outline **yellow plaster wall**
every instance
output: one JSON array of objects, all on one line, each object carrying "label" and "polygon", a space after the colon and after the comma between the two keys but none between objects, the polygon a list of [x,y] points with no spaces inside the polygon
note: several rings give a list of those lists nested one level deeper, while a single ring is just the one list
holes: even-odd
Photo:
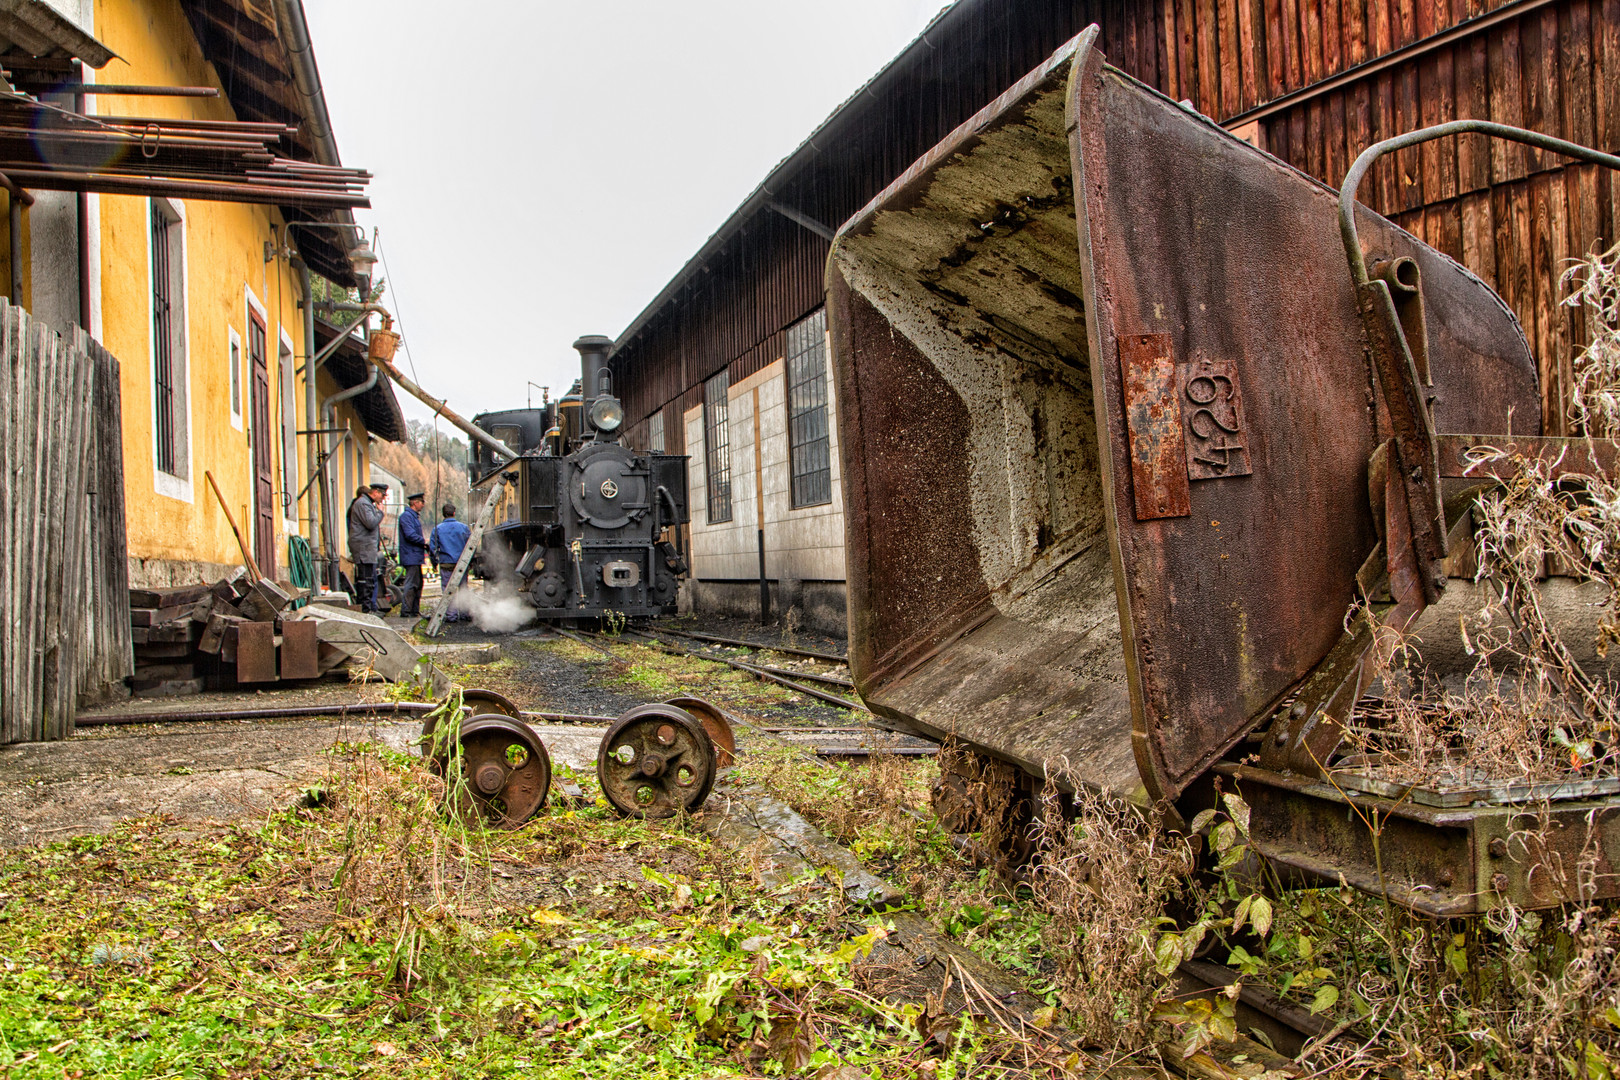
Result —
[{"label": "yellow plaster wall", "polygon": [[[285,247],[280,211],[266,206],[183,200],[186,276],[186,326],[190,396],[190,500],[176,498],[156,491],[153,416],[149,201],[142,197],[101,195],[101,341],[122,363],[128,544],[130,557],[239,564],[239,549],[203,473],[210,470],[246,534],[252,515],[251,368],[248,358],[248,291],[264,309],[268,349],[270,439],[276,490],[282,487],[278,353],[283,329],[294,346],[296,427],[307,428],[301,367],[305,351],[299,277],[280,254],[265,262],[265,241]],[[177,0],[97,0],[95,18],[96,35],[120,56],[99,73],[100,81],[146,84],[222,86],[214,69],[204,58]],[[107,97],[94,98],[98,113],[223,120],[236,119],[227,99]],[[242,364],[242,430],[231,423],[228,327],[240,337]],[[274,510],[278,576],[287,573],[282,509]],[[303,440],[299,438],[299,488],[303,482]]]}]

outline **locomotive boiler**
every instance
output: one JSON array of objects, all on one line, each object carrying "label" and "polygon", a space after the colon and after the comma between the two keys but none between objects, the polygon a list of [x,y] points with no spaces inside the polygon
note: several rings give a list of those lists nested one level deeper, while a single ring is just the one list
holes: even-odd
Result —
[{"label": "locomotive boiler", "polygon": [[675,613],[679,580],[687,573],[679,528],[687,522],[687,457],[634,450],[623,439],[624,410],[612,389],[606,362],[612,340],[595,334],[574,342],[582,358],[582,378],[565,397],[540,407],[481,413],[472,422],[520,454],[508,461],[488,446],[475,442],[468,472],[475,488],[503,474],[514,478],[483,547],[485,578],[512,583],[533,603],[542,619],[642,618]]}]

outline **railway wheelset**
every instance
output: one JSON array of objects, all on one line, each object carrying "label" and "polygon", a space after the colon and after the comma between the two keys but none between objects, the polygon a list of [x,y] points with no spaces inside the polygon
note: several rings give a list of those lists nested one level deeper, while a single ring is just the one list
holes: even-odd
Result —
[{"label": "railway wheelset", "polygon": [[[637,706],[618,717],[603,736],[597,754],[597,770],[604,797],[623,816],[647,819],[665,818],[701,808],[720,773],[736,758],[731,719],[714,704],[695,697],[677,697],[665,702]],[[516,830],[546,806],[552,785],[552,764],[546,745],[510,700],[492,691],[473,689],[462,693],[462,710],[453,739],[441,732],[442,714],[431,715],[424,724],[422,745],[434,771],[446,780],[446,807],[466,822]]]}]

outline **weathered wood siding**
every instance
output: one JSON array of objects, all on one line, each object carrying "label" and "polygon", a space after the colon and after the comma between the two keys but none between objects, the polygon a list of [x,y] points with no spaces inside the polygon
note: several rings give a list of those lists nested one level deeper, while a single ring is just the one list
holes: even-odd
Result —
[{"label": "weathered wood siding", "polygon": [[[1097,22],[1108,60],[1160,90],[1233,127],[1257,122],[1267,150],[1337,188],[1358,152],[1379,139],[1458,117],[1489,118],[1620,153],[1620,0],[1087,0],[1068,2],[969,3],[930,34],[926,58],[853,100],[817,140],[821,153],[773,197],[833,227],[847,219],[933,144],[1085,26]],[[1620,181],[1594,166],[1570,166],[1540,151],[1470,136],[1400,152],[1381,163],[1363,186],[1362,200],[1479,273],[1519,314],[1543,372],[1545,422],[1561,431],[1572,359],[1585,334],[1578,314],[1557,304],[1557,278],[1567,258],[1614,243],[1620,218]],[[726,366],[734,383],[780,355],[783,330],[821,304],[827,241],[766,209],[754,217],[615,358],[634,438],[652,411],[663,407],[669,450],[680,453],[681,412],[700,402],[702,381]]]},{"label": "weathered wood siding", "polygon": [[77,707],[119,694],[133,669],[125,550],[121,410],[118,361],[77,328],[62,336],[21,310],[0,300],[0,438],[5,448],[5,469],[0,484],[0,516],[4,613],[0,623],[0,743],[63,738],[71,734]]}]

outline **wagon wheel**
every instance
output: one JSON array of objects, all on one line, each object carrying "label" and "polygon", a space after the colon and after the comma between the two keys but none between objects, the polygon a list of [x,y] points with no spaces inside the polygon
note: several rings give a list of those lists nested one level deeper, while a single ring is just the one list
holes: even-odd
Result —
[{"label": "wagon wheel", "polygon": [[452,777],[447,801],[452,811],[469,824],[481,821],[496,828],[517,829],[545,805],[550,789],[551,763],[544,744],[524,722],[502,715],[478,715],[462,721],[459,733],[460,778]]},{"label": "wagon wheel", "polygon": [[[462,690],[463,716],[492,715],[503,715],[522,721],[521,712],[515,704],[503,695],[491,690],[474,688]],[[432,764],[435,772],[440,772],[445,747],[434,747],[433,736],[440,720],[438,714],[429,714],[423,721],[421,740],[423,756],[435,759]]]},{"label": "wagon wheel", "polygon": [[679,697],[667,700],[665,704],[684,710],[698,719],[714,745],[718,770],[729,768],[734,762],[736,754],[736,743],[730,719],[719,707],[703,699],[692,697]]},{"label": "wagon wheel", "polygon": [[603,737],[598,756],[598,775],[605,798],[623,815],[641,818],[661,818],[702,807],[718,774],[715,746],[699,720],[681,708],[655,703],[633,709],[621,716]]}]

